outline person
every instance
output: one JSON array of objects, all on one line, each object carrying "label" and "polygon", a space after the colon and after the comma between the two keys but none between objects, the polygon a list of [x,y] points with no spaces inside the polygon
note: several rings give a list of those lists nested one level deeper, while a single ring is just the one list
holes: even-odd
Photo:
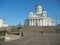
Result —
[{"label": "person", "polygon": [[23,32],[21,32],[21,36],[24,36]]}]

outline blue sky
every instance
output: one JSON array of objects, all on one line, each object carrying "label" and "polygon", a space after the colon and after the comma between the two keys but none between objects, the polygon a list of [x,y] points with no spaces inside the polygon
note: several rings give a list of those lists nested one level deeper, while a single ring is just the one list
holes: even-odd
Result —
[{"label": "blue sky", "polygon": [[60,16],[60,0],[0,0],[0,18],[3,18],[5,22],[6,23],[12,25],[16,25],[20,23],[23,25],[24,23],[24,21],[27,17],[28,19],[29,13],[29,11],[32,10],[35,14],[35,4],[36,6],[39,2],[42,6],[42,8],[47,10],[47,13],[48,17],[53,17]]}]

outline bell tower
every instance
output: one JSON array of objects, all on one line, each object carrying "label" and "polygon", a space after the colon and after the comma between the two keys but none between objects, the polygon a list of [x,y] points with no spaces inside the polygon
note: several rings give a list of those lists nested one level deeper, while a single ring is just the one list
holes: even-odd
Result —
[{"label": "bell tower", "polygon": [[37,15],[42,14],[42,7],[39,3],[37,6],[36,4],[36,13]]},{"label": "bell tower", "polygon": [[43,16],[46,17],[47,17],[47,13],[46,10],[43,10]]}]

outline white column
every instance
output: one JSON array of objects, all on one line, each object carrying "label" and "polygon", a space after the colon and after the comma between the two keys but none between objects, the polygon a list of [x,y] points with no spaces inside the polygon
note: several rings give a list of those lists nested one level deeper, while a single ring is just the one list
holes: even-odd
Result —
[{"label": "white column", "polygon": [[40,18],[39,20],[39,27],[40,25]]},{"label": "white column", "polygon": [[37,27],[38,25],[38,18],[37,20]]},{"label": "white column", "polygon": [[35,25],[35,18],[34,20],[34,27]]},{"label": "white column", "polygon": [[34,26],[36,26],[36,19],[34,19]]},{"label": "white column", "polygon": [[39,19],[37,19],[37,26],[39,26]]},{"label": "white column", "polygon": [[32,27],[33,25],[33,18],[32,20]]},{"label": "white column", "polygon": [[40,23],[42,27],[43,25],[43,20],[41,18]]},{"label": "white column", "polygon": [[42,20],[42,27],[43,25],[43,18]]},{"label": "white column", "polygon": [[32,25],[32,18],[31,20],[31,27]]},{"label": "white column", "polygon": [[31,19],[29,19],[29,26],[31,26]]},{"label": "white column", "polygon": [[43,20],[43,26],[47,25],[46,24],[46,22],[44,18]]},{"label": "white column", "polygon": [[30,18],[30,25],[31,27],[31,23],[32,23]]},{"label": "white column", "polygon": [[39,20],[39,27],[40,25],[40,18]]},{"label": "white column", "polygon": [[33,27],[34,25],[34,18],[33,20]]},{"label": "white column", "polygon": [[32,19],[30,19],[30,26],[32,26]]},{"label": "white column", "polygon": [[38,18],[37,20],[37,27],[38,25]]},{"label": "white column", "polygon": [[37,25],[37,18],[36,20],[36,27]]}]

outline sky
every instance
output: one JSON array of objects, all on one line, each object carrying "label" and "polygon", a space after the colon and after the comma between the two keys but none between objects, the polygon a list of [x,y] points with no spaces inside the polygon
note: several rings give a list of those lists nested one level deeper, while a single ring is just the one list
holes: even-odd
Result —
[{"label": "sky", "polygon": [[[20,22],[23,26],[24,24],[24,20],[28,18],[29,16],[29,11],[32,10],[32,12],[36,13],[35,12],[35,8],[37,4],[40,4],[42,7],[44,11],[44,8],[47,12],[47,16],[50,17],[54,17],[55,19],[56,21],[57,19],[56,23],[58,23],[59,23],[58,19],[55,18],[60,16],[60,0],[0,0],[0,18],[2,18],[5,22],[6,24],[13,25],[18,25]],[[57,21],[58,21],[58,22],[57,22]]]}]

